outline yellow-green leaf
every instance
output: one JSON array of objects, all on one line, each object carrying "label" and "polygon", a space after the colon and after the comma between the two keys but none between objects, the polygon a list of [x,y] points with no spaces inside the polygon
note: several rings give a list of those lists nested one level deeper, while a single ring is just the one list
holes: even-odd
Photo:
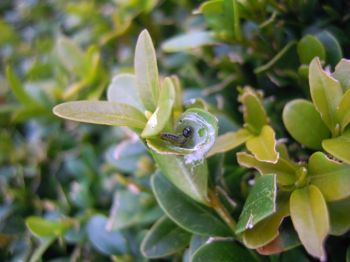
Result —
[{"label": "yellow-green leaf", "polygon": [[335,138],[325,140],[322,142],[322,146],[324,149],[326,151],[337,158],[349,164],[350,164],[350,130],[345,131],[342,135]]},{"label": "yellow-green leaf", "polygon": [[350,165],[337,162],[328,158],[324,153],[320,152],[315,152],[310,158],[308,164],[308,170],[310,177],[311,183],[319,188],[322,193],[324,197],[328,201],[335,201],[343,199],[350,196]]},{"label": "yellow-green leaf", "polygon": [[323,45],[320,41],[319,39],[314,36],[310,35],[306,35],[299,41],[297,46],[297,50],[299,57],[300,62],[303,64],[309,64],[312,60],[314,57],[318,57],[322,60],[325,60],[326,51]]},{"label": "yellow-green leaf", "polygon": [[233,132],[228,132],[222,135],[217,138],[214,145],[210,151],[209,150],[208,156],[211,156],[220,153],[226,152],[235,148],[244,143],[249,139],[253,137],[253,135],[251,132],[244,128],[242,128],[237,131]]},{"label": "yellow-green leaf", "polygon": [[158,74],[158,70],[155,50],[153,45],[152,40],[147,30],[143,30],[140,34],[137,41],[135,52],[134,64],[138,90],[142,101],[147,110],[152,112],[155,110],[159,95],[160,90],[160,86]]},{"label": "yellow-green leaf", "polygon": [[309,68],[309,81],[311,96],[314,104],[316,108],[324,122],[332,132],[332,133],[336,133],[336,128],[337,122],[336,113],[337,107],[341,99],[343,92],[339,82],[335,79],[328,73],[323,70],[319,59],[315,57],[312,61]]},{"label": "yellow-green leaf", "polygon": [[144,138],[152,137],[160,133],[164,128],[169,121],[171,116],[172,110],[175,100],[175,88],[171,79],[169,78],[165,78],[161,92],[159,98],[158,104],[156,109],[149,119],[141,135]]},{"label": "yellow-green leaf", "polygon": [[309,254],[322,260],[326,260],[326,255],[323,244],[330,229],[328,212],[325,200],[321,192],[316,186],[310,185],[310,186],[293,191],[290,200],[290,211],[293,224],[303,245]]},{"label": "yellow-green leaf", "polygon": [[[350,89],[345,92],[340,101],[336,112],[337,118],[339,122],[341,127],[341,131],[342,131],[347,127],[350,122]],[[350,79],[350,74],[349,77]]]},{"label": "yellow-green leaf", "polygon": [[255,156],[257,160],[262,161],[273,163],[277,163],[279,157],[279,153],[276,150],[275,146],[276,148],[275,132],[270,126],[266,125],[262,128],[260,135],[254,137],[247,140],[246,145],[247,149]]},{"label": "yellow-green leaf", "polygon": [[54,114],[60,117],[70,120],[89,123],[98,124],[117,126],[127,126],[133,128],[141,129],[145,126],[146,122],[146,118],[142,113],[132,106],[126,104],[109,102],[105,101],[75,101],[73,102],[68,102],[57,105],[53,109]]},{"label": "yellow-green leaf", "polygon": [[345,59],[341,59],[341,60],[337,65],[333,74],[333,77],[339,81],[344,91],[344,92],[350,88],[350,60]]}]

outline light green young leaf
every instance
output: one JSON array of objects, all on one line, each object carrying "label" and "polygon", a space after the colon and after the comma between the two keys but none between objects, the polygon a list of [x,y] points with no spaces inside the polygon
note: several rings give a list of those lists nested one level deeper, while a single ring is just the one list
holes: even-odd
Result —
[{"label": "light green young leaf", "polygon": [[251,254],[249,251],[237,243],[232,241],[226,240],[213,240],[202,246],[193,254],[191,262],[248,262],[257,261]]},{"label": "light green young leaf", "polygon": [[36,106],[38,105],[38,101],[37,101],[32,97],[30,96],[23,86],[20,80],[11,67],[7,67],[6,72],[6,77],[9,84],[14,94],[20,103],[21,102],[24,106],[31,107]]},{"label": "light green young leaf", "polygon": [[239,152],[241,153],[237,153],[237,160],[240,165],[249,168],[254,168],[259,171],[261,175],[270,174],[276,174],[277,178],[277,183],[280,185],[291,185],[295,182],[296,176],[295,178],[295,173],[298,167],[296,164],[288,160],[284,159],[280,157],[275,164],[264,161],[257,160],[254,156],[244,152]]},{"label": "light green young leaf", "polygon": [[141,135],[144,139],[145,138],[151,137],[159,134],[169,122],[171,116],[172,110],[175,100],[175,88],[171,79],[169,78],[164,78],[163,86],[160,92],[159,100],[156,109],[149,119]]},{"label": "light green young leaf", "polygon": [[152,40],[147,30],[143,30],[140,34],[137,41],[135,52],[134,63],[135,73],[137,84],[138,91],[140,95],[142,101],[147,110],[152,112],[155,110],[157,102],[159,97],[160,87],[157,63],[155,50],[153,45]]},{"label": "light green young leaf", "polygon": [[53,112],[58,116],[70,120],[84,122],[88,123],[109,125],[118,126],[127,126],[133,128],[142,129],[146,123],[146,119],[144,115],[138,110],[132,106],[126,104],[109,102],[105,101],[76,101],[72,102],[68,102],[60,104],[54,107]]},{"label": "light green young leaf", "polygon": [[348,198],[338,201],[328,202],[327,204],[329,212],[331,228],[330,230],[330,234],[333,235],[339,236],[344,234],[350,230],[350,198]]},{"label": "light green young leaf", "polygon": [[68,225],[55,221],[52,221],[41,218],[42,217],[31,216],[26,219],[26,224],[29,229],[32,233],[38,237],[53,237],[62,235],[64,231],[68,228]]},{"label": "light green young leaf", "polygon": [[245,245],[249,248],[254,249],[261,247],[269,243],[279,235],[279,228],[283,220],[289,213],[289,202],[288,204],[289,199],[285,198],[277,200],[277,211],[272,215],[263,220],[258,223],[251,229],[244,231],[243,236],[243,241]]},{"label": "light green young leaf", "polygon": [[139,96],[139,95],[136,83],[136,77],[131,74],[117,74],[112,80],[112,81],[108,87],[107,92],[107,100],[111,102],[124,103],[135,107],[141,112],[145,112],[145,109]]},{"label": "light green young leaf", "polygon": [[307,64],[307,65],[311,62],[314,57],[318,57],[322,60],[324,61],[325,59],[326,53],[325,49],[323,45],[317,37],[310,35],[306,35],[298,42],[297,49],[299,57],[300,62],[303,64]]},{"label": "light green young leaf", "polygon": [[162,45],[162,49],[166,52],[179,52],[186,51],[204,46],[211,45],[215,44],[217,41],[215,37],[213,32],[204,31],[201,31],[197,32],[192,32],[176,36],[165,41]]},{"label": "light green young leaf", "polygon": [[333,77],[339,81],[342,87],[344,92],[350,89],[350,60],[345,59],[341,59],[340,61],[335,68],[335,70],[333,74]]},{"label": "light green young leaf", "polygon": [[198,10],[202,13],[206,22],[206,24],[215,31],[219,31],[224,30],[228,26],[223,18],[224,16],[224,8],[223,4],[224,0],[212,0],[210,1],[206,1],[202,3]]},{"label": "light green young leaf", "polygon": [[[341,132],[342,130],[343,132],[350,122],[350,89],[343,94],[343,95],[341,99],[336,112],[337,118],[339,122],[341,127]],[[349,77],[350,79],[350,74]]]},{"label": "light green young leaf", "polygon": [[156,173],[151,179],[152,189],[157,200],[160,206],[170,219],[171,219],[178,225],[186,230],[199,235],[222,236],[229,236],[230,232],[228,228],[212,211],[212,210],[194,201],[180,191],[174,186],[160,173]]},{"label": "light green young leaf", "polygon": [[332,155],[348,164],[350,164],[350,149],[349,151],[350,145],[350,130],[345,131],[342,135],[335,138],[325,140],[322,142],[322,146],[324,149],[326,151]]},{"label": "light green young leaf", "polygon": [[63,65],[66,69],[68,71],[72,72],[77,75],[81,77],[86,77],[87,70],[88,68],[86,64],[84,62],[84,55],[82,51],[75,42],[74,42],[70,39],[64,36],[59,36],[57,42],[56,46],[56,50],[58,57],[58,58]]},{"label": "light green young leaf", "polygon": [[330,228],[329,223],[329,218],[326,203],[321,192],[317,187],[311,185],[307,187],[293,191],[290,200],[290,209],[291,217],[294,227],[296,230],[302,243],[309,254],[318,258],[324,261],[326,258],[326,254],[323,245]]},{"label": "light green young leaf", "polygon": [[335,201],[343,199],[350,196],[350,165],[340,163],[330,159],[322,152],[315,152],[310,158],[308,164],[308,172],[310,176],[310,182],[314,185],[318,187],[322,193],[326,201]]},{"label": "light green young leaf", "polygon": [[159,258],[168,256],[180,251],[186,247],[189,243],[192,235],[188,232],[179,227],[171,220],[165,216],[164,216],[156,222],[148,232],[142,242],[141,247],[141,251],[143,255],[147,258]]},{"label": "light green young leaf", "polygon": [[329,74],[322,69],[320,61],[318,58],[314,58],[311,63],[309,69],[309,79],[310,91],[313,102],[316,108],[324,122],[332,132],[333,134],[337,133],[336,129],[337,121],[336,113],[337,107],[341,99],[343,92],[339,82],[335,79]]},{"label": "light green young leaf", "polygon": [[323,140],[328,138],[331,136],[330,132],[327,127],[322,120],[319,114],[312,103],[306,100],[300,99],[296,99],[286,104],[283,110],[283,121],[286,128],[293,138],[302,144],[309,148],[316,149],[316,150],[321,149],[321,144]]},{"label": "light green young leaf", "polygon": [[277,163],[279,157],[279,153],[276,150],[276,146],[275,133],[273,129],[268,125],[265,125],[262,129],[260,135],[254,137],[249,139],[246,143],[246,146],[249,151],[255,156],[257,160],[262,161],[273,163]]},{"label": "light green young leaf", "polygon": [[254,136],[251,132],[244,128],[242,128],[237,131],[233,132],[228,132],[222,135],[217,138],[214,145],[211,149],[208,154],[208,158],[209,157],[218,153],[223,153],[233,149],[237,147],[246,142],[246,141]]},{"label": "light green young leaf", "polygon": [[253,187],[251,190],[245,203],[236,228],[236,233],[239,234],[245,231],[254,227],[258,223],[271,215],[276,212],[276,198],[277,192],[276,175],[265,175],[257,178]]},{"label": "light green young leaf", "polygon": [[260,97],[258,95],[252,88],[246,87],[243,92],[239,97],[239,101],[243,104],[243,110],[244,122],[248,130],[257,135],[259,135],[263,127],[268,124],[268,118]]}]

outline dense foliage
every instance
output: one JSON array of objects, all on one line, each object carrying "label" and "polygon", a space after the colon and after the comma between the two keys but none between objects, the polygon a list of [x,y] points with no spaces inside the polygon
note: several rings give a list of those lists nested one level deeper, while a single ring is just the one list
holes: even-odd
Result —
[{"label": "dense foliage", "polygon": [[[156,260],[175,261],[350,261],[350,87],[349,34],[350,4],[346,1],[286,0],[282,1],[266,0],[255,1],[235,0],[187,1],[157,0],[47,1],[4,0],[0,4],[0,186],[0,261],[138,261]],[[70,120],[97,124],[78,123]]]}]

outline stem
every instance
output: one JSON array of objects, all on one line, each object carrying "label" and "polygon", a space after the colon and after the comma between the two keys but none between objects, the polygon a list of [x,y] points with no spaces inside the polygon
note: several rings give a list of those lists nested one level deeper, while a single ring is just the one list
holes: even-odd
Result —
[{"label": "stem", "polygon": [[232,216],[229,213],[225,207],[220,200],[216,193],[212,191],[209,191],[208,194],[211,207],[216,211],[218,215],[222,218],[229,227],[231,230],[233,234],[233,236],[235,236],[235,232],[236,222]]}]

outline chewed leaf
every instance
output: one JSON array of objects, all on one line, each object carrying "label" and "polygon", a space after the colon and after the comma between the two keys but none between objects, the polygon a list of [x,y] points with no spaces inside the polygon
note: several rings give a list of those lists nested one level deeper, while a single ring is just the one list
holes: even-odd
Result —
[{"label": "chewed leaf", "polygon": [[127,126],[133,128],[142,129],[146,123],[146,119],[144,115],[138,110],[132,106],[126,104],[109,102],[105,101],[76,101],[72,102],[68,102],[57,105],[53,109],[54,114],[60,117],[70,120],[89,123],[98,124],[110,125],[115,126]]},{"label": "chewed leaf", "polygon": [[251,190],[247,199],[245,203],[236,228],[236,233],[239,234],[243,232],[248,229],[252,228],[258,223],[264,219],[275,213],[276,209],[276,200],[277,190],[276,179],[276,175],[265,175],[257,179],[254,186]]},{"label": "chewed leaf", "polygon": [[108,101],[113,102],[124,103],[133,106],[142,112],[144,112],[145,109],[139,96],[136,84],[136,79],[134,75],[130,74],[119,74],[114,77],[108,88],[107,93],[107,97]]},{"label": "chewed leaf", "polygon": [[[160,138],[148,139],[147,142],[150,148],[160,154],[184,155],[185,161],[187,163],[202,161],[214,143],[217,135],[218,126],[218,122],[215,116],[203,110],[196,108],[192,108],[185,111],[175,125],[175,129],[174,134],[163,133]],[[187,138],[184,134],[184,130],[189,132]]]},{"label": "chewed leaf", "polygon": [[327,126],[332,132],[334,134],[336,134],[336,127],[337,123],[336,114],[337,107],[341,99],[343,92],[339,82],[329,74],[322,69],[320,61],[318,58],[312,59],[309,69],[309,81],[311,97],[314,104],[321,117]]},{"label": "chewed leaf", "polygon": [[271,163],[277,163],[279,157],[279,153],[276,150],[276,146],[275,133],[273,129],[268,125],[267,125],[262,128],[260,135],[254,137],[249,139],[246,143],[246,146],[249,151],[255,156],[257,160],[262,161],[270,162]]},{"label": "chewed leaf", "polygon": [[242,128],[237,131],[233,132],[228,132],[222,135],[217,138],[214,145],[209,152],[208,156],[216,155],[214,154],[226,152],[235,148],[244,143],[249,139],[253,137],[253,135],[251,132],[244,128]]},{"label": "chewed leaf", "polygon": [[152,40],[147,30],[143,30],[140,34],[137,41],[135,52],[134,64],[138,90],[142,101],[147,110],[152,112],[155,110],[159,95],[160,89],[156,56],[155,50],[153,45]]},{"label": "chewed leaf", "polygon": [[342,135],[335,138],[324,140],[322,143],[322,145],[323,149],[337,158],[345,162],[346,163],[350,164],[350,149],[349,151],[350,145],[350,130],[345,131]]},{"label": "chewed leaf", "polygon": [[169,121],[171,116],[172,110],[175,100],[175,88],[171,79],[169,78],[165,78],[161,91],[157,107],[155,111],[151,116],[148,121],[141,135],[144,138],[152,137],[158,134],[163,130],[165,126]]}]

